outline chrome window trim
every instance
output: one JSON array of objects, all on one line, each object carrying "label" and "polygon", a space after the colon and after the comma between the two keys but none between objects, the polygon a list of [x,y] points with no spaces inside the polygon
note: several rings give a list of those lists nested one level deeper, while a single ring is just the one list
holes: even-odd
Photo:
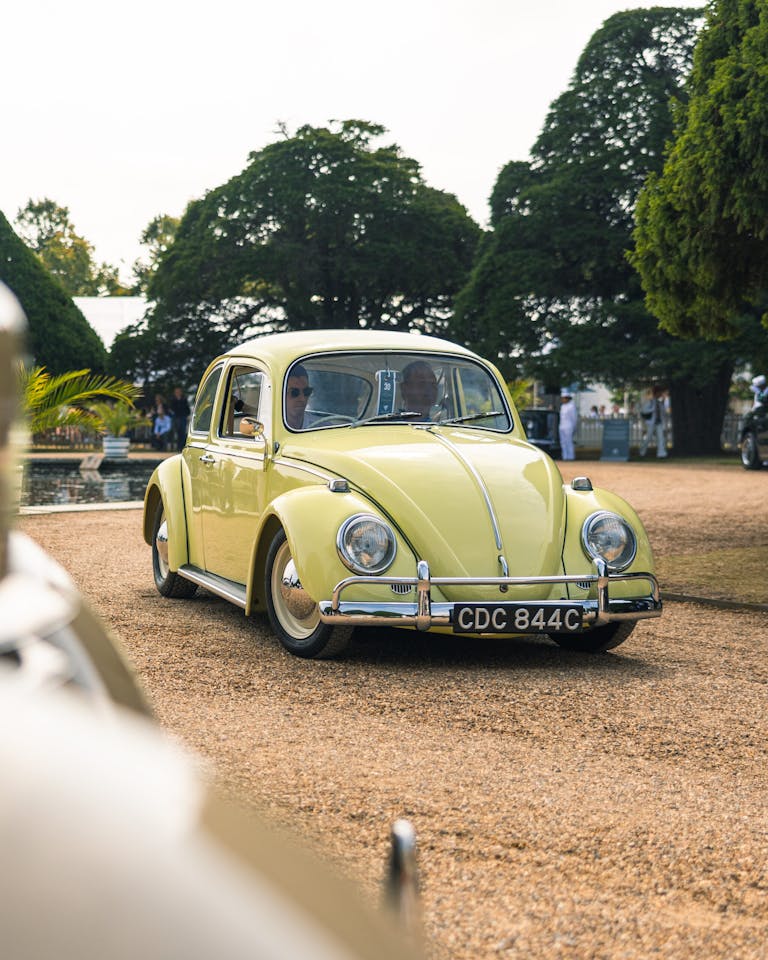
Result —
[{"label": "chrome window trim", "polygon": [[[362,347],[349,348],[334,350],[321,350],[295,357],[286,368],[283,385],[287,384],[288,374],[296,365],[305,365],[315,358],[325,358],[337,356],[371,355],[388,353],[409,356],[418,359],[441,361],[461,362],[480,368],[496,386],[509,424],[508,429],[502,430],[472,424],[472,428],[483,430],[499,436],[512,436],[525,440],[525,432],[518,430],[515,418],[516,408],[509,401],[505,391],[506,387],[503,381],[489,365],[480,357],[472,354],[454,353],[447,351],[417,349],[417,347],[407,349],[377,346],[366,349]],[[283,428],[292,434],[299,435],[316,430],[333,429],[333,427],[325,427],[315,428],[311,426],[297,430],[288,426],[283,415],[282,420]],[[433,426],[441,426],[440,421],[435,421]],[[408,421],[409,426],[419,426]]]}]

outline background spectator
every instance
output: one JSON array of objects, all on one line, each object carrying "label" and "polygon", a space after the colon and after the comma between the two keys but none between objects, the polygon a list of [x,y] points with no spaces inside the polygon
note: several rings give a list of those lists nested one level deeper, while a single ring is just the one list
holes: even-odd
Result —
[{"label": "background spectator", "polygon": [[152,446],[157,450],[164,451],[172,437],[173,423],[171,418],[161,402],[156,408],[154,417],[152,441]]},{"label": "background spectator", "polygon": [[177,450],[182,450],[185,444],[186,440],[188,420],[191,412],[190,407],[182,388],[178,386],[174,388],[173,395],[169,405],[169,408],[172,419],[172,428],[173,438]]}]

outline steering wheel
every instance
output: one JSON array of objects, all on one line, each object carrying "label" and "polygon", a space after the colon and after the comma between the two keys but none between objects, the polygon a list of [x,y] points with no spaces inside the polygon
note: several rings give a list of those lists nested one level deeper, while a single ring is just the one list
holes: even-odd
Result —
[{"label": "steering wheel", "polygon": [[310,424],[312,428],[324,425],[328,425],[334,422],[339,425],[351,423],[355,421],[355,418],[351,416],[339,414],[330,414],[321,417]]}]

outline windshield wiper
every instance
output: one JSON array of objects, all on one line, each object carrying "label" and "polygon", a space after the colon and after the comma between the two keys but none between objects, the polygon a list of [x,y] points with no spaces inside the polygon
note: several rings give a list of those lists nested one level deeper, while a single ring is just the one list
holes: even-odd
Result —
[{"label": "windshield wiper", "polygon": [[484,413],[479,413],[446,419],[448,420],[437,421],[437,425],[459,424],[481,419],[489,418],[503,415],[503,411],[494,410]]},{"label": "windshield wiper", "polygon": [[425,420],[422,413],[418,411],[400,411],[382,414],[353,422],[351,426],[356,427],[378,422],[388,422],[402,420],[410,420],[417,418],[425,423],[430,423],[438,426],[459,424],[503,415],[503,411],[495,410],[484,413],[478,413],[437,421]]},{"label": "windshield wiper", "polygon": [[423,416],[417,411],[399,411],[381,414],[361,420],[353,422],[350,426],[356,427],[377,422],[383,422],[401,420],[406,420]]}]

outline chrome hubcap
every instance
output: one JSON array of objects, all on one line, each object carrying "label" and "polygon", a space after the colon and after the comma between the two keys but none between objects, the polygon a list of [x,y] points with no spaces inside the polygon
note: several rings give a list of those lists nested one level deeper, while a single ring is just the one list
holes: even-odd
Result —
[{"label": "chrome hubcap", "polygon": [[315,604],[303,588],[297,574],[294,562],[291,557],[283,571],[281,581],[281,595],[288,611],[298,620],[305,620],[315,611]]},{"label": "chrome hubcap", "polygon": [[281,546],[276,555],[271,577],[272,598],[276,615],[286,632],[299,641],[305,639],[313,633],[320,621],[318,606],[306,593],[302,587],[286,540]]},{"label": "chrome hubcap", "polygon": [[158,528],[155,540],[157,551],[159,569],[163,578],[167,577],[169,571],[168,554],[168,538],[167,523],[164,516]]}]

